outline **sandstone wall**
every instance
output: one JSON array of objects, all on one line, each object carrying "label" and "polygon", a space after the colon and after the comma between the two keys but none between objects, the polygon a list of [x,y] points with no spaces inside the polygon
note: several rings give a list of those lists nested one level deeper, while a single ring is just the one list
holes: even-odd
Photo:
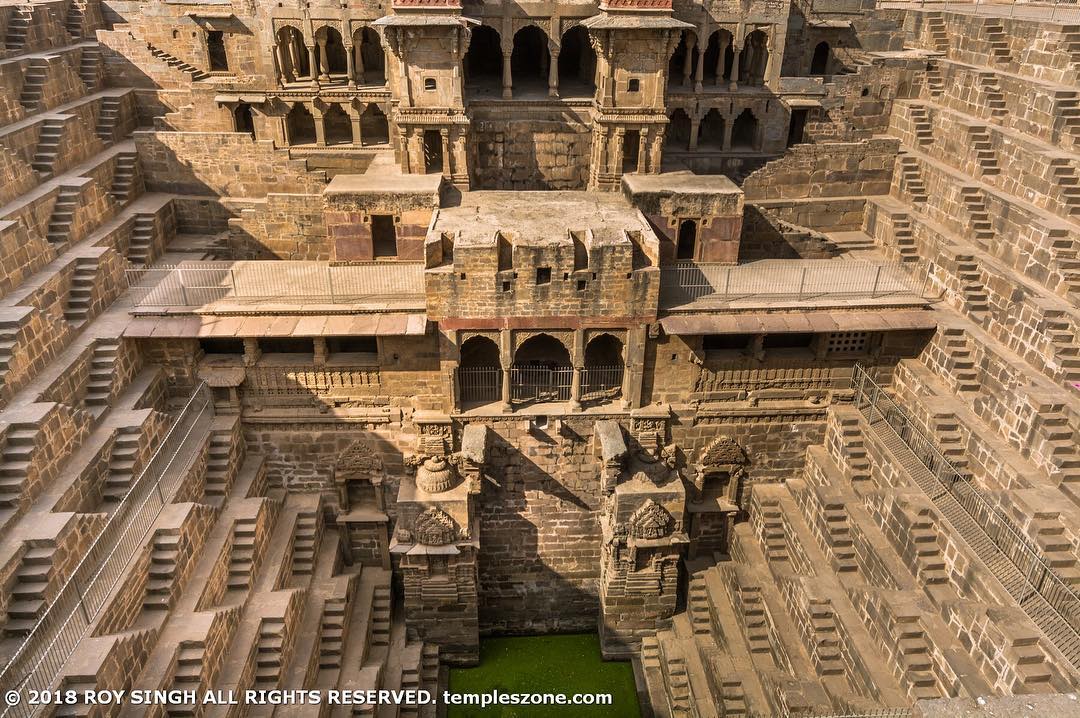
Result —
[{"label": "sandstone wall", "polygon": [[529,190],[550,189],[584,189],[588,181],[592,131],[588,113],[584,108],[565,111],[560,117],[550,117],[547,111],[515,108],[513,113],[478,108],[473,111],[468,150],[473,189]]},{"label": "sandstone wall", "polygon": [[900,142],[891,138],[875,138],[851,143],[831,143],[820,145],[795,145],[784,157],[772,161],[746,178],[743,185],[746,201],[758,200],[836,197],[888,194],[893,172],[893,166]]}]

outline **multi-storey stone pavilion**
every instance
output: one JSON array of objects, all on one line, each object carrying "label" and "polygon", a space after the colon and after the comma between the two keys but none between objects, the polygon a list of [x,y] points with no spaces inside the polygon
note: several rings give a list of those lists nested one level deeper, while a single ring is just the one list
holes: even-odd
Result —
[{"label": "multi-storey stone pavilion", "polygon": [[[2,0],[0,11],[0,639],[0,689],[445,688],[447,667],[476,663],[481,636],[598,630],[606,657],[633,661],[644,715],[660,718],[819,714],[963,715],[979,696],[1002,697],[997,715],[1075,715],[1080,657],[1080,339],[1080,9],[1071,4],[876,3],[872,0],[568,0],[516,3],[506,1]],[[78,704],[36,710],[37,715],[240,716],[238,706],[103,707]],[[364,706],[351,709],[249,707],[249,715],[435,716],[436,706]]]}]

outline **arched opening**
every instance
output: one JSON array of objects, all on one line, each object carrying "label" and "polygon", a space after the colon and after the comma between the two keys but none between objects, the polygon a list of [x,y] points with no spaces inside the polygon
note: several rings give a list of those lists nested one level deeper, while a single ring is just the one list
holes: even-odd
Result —
[{"label": "arched opening", "polygon": [[[347,71],[347,59],[346,52],[340,32],[332,27],[324,26],[317,31],[316,36],[317,40],[316,51],[319,64],[322,72],[332,75],[345,75]],[[325,43],[325,57],[321,54]]]},{"label": "arched opening", "polygon": [[669,124],[665,136],[665,146],[670,149],[679,150],[684,150],[688,149],[691,130],[691,121],[686,111],[681,108],[677,108],[669,118]]},{"label": "arched opening", "polygon": [[323,117],[325,137],[327,145],[349,144],[353,142],[351,117],[337,104],[331,104]]},{"label": "arched opening", "polygon": [[755,30],[746,37],[740,59],[740,83],[748,85],[763,85],[768,59],[767,36],[762,30]]},{"label": "arched opening", "polygon": [[362,141],[363,146],[389,143],[389,129],[387,117],[378,105],[372,103],[367,105],[360,118]]},{"label": "arched opening", "polygon": [[250,105],[246,103],[239,103],[233,112],[234,124],[234,131],[248,133],[254,138],[255,134],[254,118],[252,109]]},{"label": "arched opening", "polygon": [[291,145],[313,144],[316,140],[315,119],[304,103],[296,103],[287,115],[286,119],[289,141]]},{"label": "arched opening", "polygon": [[626,130],[623,137],[622,158],[622,173],[632,173],[637,172],[639,160],[640,138],[640,130]]},{"label": "arched opening", "polygon": [[726,30],[717,30],[710,35],[702,60],[703,64],[703,79],[716,85],[721,80],[730,78],[730,73],[734,55],[731,46],[732,34]]},{"label": "arched opening", "polygon": [[680,261],[693,261],[696,257],[696,247],[697,221],[692,219],[684,219],[680,221],[678,232],[676,251],[676,259]]},{"label": "arched opening", "polygon": [[558,64],[560,95],[564,97],[581,96],[590,96],[595,93],[596,56],[589,40],[588,32],[583,26],[577,25],[562,35]]},{"label": "arched opening", "polygon": [[224,39],[224,33],[221,31],[208,31],[206,41],[207,45],[209,70],[213,72],[218,71],[224,72],[229,70],[229,64]]},{"label": "arched opening", "polygon": [[354,33],[354,50],[357,54],[356,59],[356,65],[359,82],[371,84],[385,84],[385,54],[378,33],[370,27],[363,27]]},{"label": "arched opening", "polygon": [[724,150],[725,120],[717,109],[713,108],[707,112],[699,127],[698,149]]},{"label": "arched opening", "polygon": [[669,60],[668,73],[668,86],[679,84],[688,84],[696,69],[697,58],[698,53],[693,50],[696,40],[696,35],[692,31],[684,30],[678,43]]},{"label": "arched opening", "polygon": [[469,47],[463,61],[463,70],[466,86],[474,90],[497,90],[501,88],[503,59],[501,47],[501,39],[499,33],[491,27],[482,25],[473,29]]},{"label": "arched opening", "polygon": [[810,75],[826,75],[830,56],[830,47],[828,43],[823,41],[816,46],[811,60],[810,71]]},{"label": "arched opening", "polygon": [[486,403],[500,400],[502,373],[499,348],[493,339],[482,336],[474,336],[465,341],[461,347],[458,374],[461,401],[470,403],[481,402]]},{"label": "arched opening", "polygon": [[591,339],[585,349],[585,365],[581,383],[582,387],[582,399],[586,401],[595,401],[612,400],[621,395],[624,371],[623,352],[623,344],[617,337],[605,333]]},{"label": "arched opening", "polygon": [[517,32],[514,37],[511,59],[512,80],[515,92],[520,89],[524,91],[541,89],[546,95],[548,84],[548,71],[550,59],[547,36],[542,30],[534,25],[528,25]]},{"label": "arched opening", "polygon": [[560,341],[547,334],[540,334],[528,339],[516,350],[511,371],[511,399],[517,401],[569,401],[573,372],[570,353]]},{"label": "arched opening", "polygon": [[282,65],[281,70],[284,79],[288,81],[295,81],[301,78],[310,78],[310,72],[307,49],[304,44],[302,35],[296,27],[286,26],[279,29],[277,36],[277,43],[279,48]]},{"label": "arched opening", "polygon": [[442,136],[440,130],[425,130],[423,136],[423,144],[426,173],[442,173],[443,169],[443,153]]},{"label": "arched opening", "polygon": [[732,133],[732,147],[740,149],[757,149],[757,140],[758,122],[752,111],[748,107],[738,116],[733,124]]}]

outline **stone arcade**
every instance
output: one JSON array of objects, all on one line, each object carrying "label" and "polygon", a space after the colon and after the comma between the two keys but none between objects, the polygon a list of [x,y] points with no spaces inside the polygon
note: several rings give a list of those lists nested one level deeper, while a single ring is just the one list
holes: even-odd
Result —
[{"label": "stone arcade", "polygon": [[[0,689],[442,689],[449,667],[476,663],[483,636],[597,630],[605,657],[633,661],[644,715],[677,718],[765,715],[957,715],[985,695],[1006,710],[1068,715],[1080,668],[1080,340],[1080,10],[1036,4],[617,0],[516,3],[502,1],[9,0],[0,2],[0,649]],[[436,716],[436,707],[366,705],[330,715]],[[45,715],[145,715],[137,705],[40,709]],[[238,716],[239,707],[185,705],[153,715]],[[249,710],[250,715],[324,715],[317,706]]]}]

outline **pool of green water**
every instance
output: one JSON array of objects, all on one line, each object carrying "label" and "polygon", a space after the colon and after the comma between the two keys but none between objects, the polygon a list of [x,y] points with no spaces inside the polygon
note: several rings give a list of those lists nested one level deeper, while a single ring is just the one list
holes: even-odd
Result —
[{"label": "pool of green water", "polygon": [[489,638],[481,641],[479,666],[472,668],[450,669],[449,690],[454,693],[489,693],[495,689],[503,693],[610,693],[614,702],[608,706],[491,706],[484,708],[473,706],[448,706],[447,718],[640,718],[632,666],[629,662],[608,662],[601,659],[599,639],[596,634],[577,634],[525,637]]}]

